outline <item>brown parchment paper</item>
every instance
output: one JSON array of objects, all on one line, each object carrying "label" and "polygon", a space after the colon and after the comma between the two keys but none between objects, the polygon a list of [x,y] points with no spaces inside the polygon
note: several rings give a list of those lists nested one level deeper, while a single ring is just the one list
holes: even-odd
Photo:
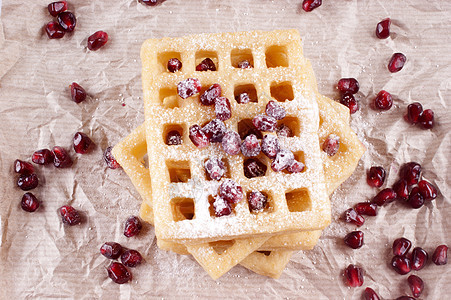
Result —
[{"label": "brown parchment paper", "polygon": [[[431,254],[438,244],[451,244],[450,130],[451,80],[451,2],[438,0],[375,1],[363,0],[324,1],[321,7],[309,13],[301,11],[301,0],[245,1],[168,0],[158,7],[147,7],[134,0],[104,1],[69,1],[69,8],[77,17],[77,29],[60,40],[49,40],[42,29],[52,18],[45,9],[49,1],[22,1],[4,0],[1,8],[0,39],[0,299],[53,298],[104,299],[173,298],[227,298],[360,299],[365,287],[372,287],[386,300],[409,294],[407,276],[400,276],[389,267],[393,239],[404,236]],[[153,228],[147,225],[138,237],[128,239],[123,236],[123,223],[129,215],[137,214],[141,199],[122,170],[108,170],[102,160],[102,151],[108,146],[116,144],[144,120],[141,88],[139,51],[143,41],[148,38],[172,37],[194,33],[295,28],[303,35],[305,56],[311,60],[318,80],[320,92],[335,99],[339,97],[334,85],[341,77],[357,77],[361,87],[357,96],[361,105],[360,111],[351,116],[351,124],[368,149],[355,172],[332,196],[333,222],[323,233],[320,241],[313,251],[296,253],[279,280],[262,277],[238,266],[217,281],[213,281],[192,258],[159,250],[156,245]],[[424,177],[439,188],[440,196],[417,211],[396,203],[380,209],[377,217],[368,217],[364,226],[365,244],[361,249],[353,250],[343,245],[343,236],[356,228],[339,220],[340,214],[355,203],[371,199],[378,191],[366,185],[366,170],[373,165],[383,165],[388,174],[385,186],[391,186],[397,179],[400,165],[412,160],[422,164]],[[16,187],[12,163],[17,158],[29,160],[34,150],[60,145],[70,150],[73,136],[78,130],[87,133],[97,145],[91,153],[77,156],[71,148],[74,164],[72,168],[36,167],[41,184],[33,191],[43,205],[33,214],[22,211],[19,205],[23,192]],[[133,282],[118,286],[108,278],[105,269],[109,261],[99,254],[99,248],[104,241],[115,241],[141,252],[147,262],[133,270]],[[422,299],[447,299],[451,294],[451,265],[436,266],[430,262],[423,270],[416,272],[426,283]],[[435,112],[436,126],[431,130],[422,130],[406,123],[402,118],[408,104],[417,100]],[[364,286],[357,288],[347,288],[342,279],[342,271],[350,263],[360,264],[366,271]],[[72,227],[63,226],[57,214],[57,208],[69,203],[84,213],[83,225]],[[376,112],[368,106],[380,89],[388,90],[395,98],[393,109],[387,112]],[[86,51],[87,37],[99,29],[108,32],[110,40],[104,48],[96,52]],[[69,84],[74,81],[84,86],[90,96],[88,100],[78,105],[69,100]],[[393,52],[403,52],[408,62],[400,73],[388,73],[386,66]],[[375,25],[385,17],[392,17],[392,36],[380,41],[374,34]]]}]

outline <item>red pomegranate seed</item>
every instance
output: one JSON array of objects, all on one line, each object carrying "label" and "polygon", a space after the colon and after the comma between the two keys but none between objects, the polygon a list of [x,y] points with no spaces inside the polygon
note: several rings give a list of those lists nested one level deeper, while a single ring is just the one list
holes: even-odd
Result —
[{"label": "red pomegranate seed", "polygon": [[305,167],[305,165],[301,162],[294,160],[293,161],[287,168],[287,171],[291,173],[300,173],[304,171]]},{"label": "red pomegranate seed", "polygon": [[371,167],[367,175],[367,182],[370,186],[378,188],[382,186],[385,180],[386,173],[384,168],[379,166],[374,166],[372,167]]},{"label": "red pomegranate seed", "polygon": [[112,262],[108,267],[107,269],[108,275],[115,283],[122,284],[126,283],[132,280],[132,275],[123,264],[116,262]]},{"label": "red pomegranate seed", "polygon": [[113,259],[117,259],[120,255],[122,251],[122,247],[119,243],[113,242],[107,242],[103,244],[100,249],[100,253],[106,257],[106,258]]},{"label": "red pomegranate seed", "polygon": [[180,134],[177,130],[173,130],[169,132],[168,131],[166,138],[166,144],[169,145],[178,145],[182,144],[182,138]]},{"label": "red pomegranate seed", "polygon": [[268,198],[264,194],[259,191],[254,191],[250,193],[248,197],[248,201],[249,207],[252,212],[261,212],[266,206],[268,202]]},{"label": "red pomegranate seed", "polygon": [[221,142],[224,152],[230,155],[236,155],[240,153],[241,149],[240,150],[241,144],[241,140],[239,134],[236,132],[228,130],[224,135]]},{"label": "red pomegranate seed", "polygon": [[294,155],[291,151],[284,149],[280,149],[282,150],[279,150],[271,164],[271,167],[273,171],[278,172],[283,170],[287,168],[294,163]]},{"label": "red pomegranate seed", "polygon": [[200,148],[204,148],[209,145],[209,140],[205,133],[199,125],[191,125],[189,129],[189,137],[192,142],[196,147]]},{"label": "red pomegranate seed", "polygon": [[128,267],[135,267],[140,264],[141,264],[143,259],[141,255],[138,251],[129,249],[131,250],[129,250],[124,251],[124,252],[121,256],[121,263]]},{"label": "red pomegranate seed", "polygon": [[217,97],[215,101],[215,112],[216,118],[222,121],[224,121],[230,119],[232,114],[231,109],[231,107],[229,99],[225,97]]},{"label": "red pomegranate seed", "polygon": [[242,104],[246,104],[250,102],[251,100],[248,93],[244,92],[240,94],[236,96],[235,95],[235,99],[238,103]]},{"label": "red pomegranate seed", "polygon": [[24,174],[20,175],[17,182],[17,186],[24,191],[32,190],[33,189],[37,187],[39,182],[37,175],[33,173],[34,174]]},{"label": "red pomegranate seed", "polygon": [[62,218],[63,223],[67,224],[71,226],[76,225],[81,223],[81,217],[78,211],[74,208],[71,206],[66,205],[59,208],[59,211]]},{"label": "red pomegranate seed", "polygon": [[75,29],[76,25],[76,18],[74,14],[68,11],[66,11],[59,13],[57,16],[57,20],[60,26],[67,32],[71,32]]},{"label": "red pomegranate seed", "polygon": [[201,85],[199,80],[195,78],[187,78],[177,84],[177,92],[179,96],[183,99],[193,96],[199,93],[201,89]]},{"label": "red pomegranate seed", "polygon": [[397,199],[405,201],[407,201],[409,196],[409,192],[408,188],[407,181],[403,179],[399,179],[392,187],[395,192],[397,196]]},{"label": "red pomegranate seed", "polygon": [[396,256],[405,256],[408,252],[410,249],[412,244],[410,240],[407,239],[402,237],[395,240],[393,244],[393,254]]},{"label": "red pomegranate seed", "polygon": [[164,2],[166,0],[140,0],[142,3],[148,6],[155,6],[160,4]]},{"label": "red pomegranate seed", "polygon": [[57,2],[53,2],[49,4],[48,5],[48,10],[51,16],[56,17],[58,14],[67,10],[67,2],[65,1],[59,1]]},{"label": "red pomegranate seed", "polygon": [[408,202],[412,208],[417,209],[423,206],[424,203],[424,199],[420,192],[420,190],[418,187],[414,187],[411,191],[410,193]]},{"label": "red pomegranate seed", "polygon": [[126,221],[124,227],[124,235],[127,237],[132,237],[138,234],[142,228],[142,224],[139,218],[135,216],[130,216]]},{"label": "red pomegranate seed", "polygon": [[16,173],[23,174],[30,174],[34,173],[34,168],[32,164],[28,162],[26,162],[18,159],[14,161],[14,170]]},{"label": "red pomegranate seed", "polygon": [[408,186],[411,186],[418,183],[420,177],[421,171],[421,165],[415,162],[410,162],[403,165],[400,172],[400,177],[406,180]]},{"label": "red pomegranate seed", "polygon": [[410,272],[411,270],[411,263],[410,259],[404,256],[394,256],[391,262],[391,265],[394,270],[401,275],[404,275]]},{"label": "red pomegranate seed", "polygon": [[364,217],[357,213],[353,208],[350,208],[344,212],[344,220],[349,223],[351,223],[359,227],[363,225],[365,221]]},{"label": "red pomegranate seed", "polygon": [[221,197],[217,195],[214,198],[215,200],[213,204],[213,206],[215,210],[215,215],[216,217],[220,217],[224,216],[229,215],[232,213],[232,209],[230,204],[226,200]]},{"label": "red pomegranate seed", "polygon": [[391,73],[395,73],[400,71],[403,67],[406,61],[406,57],[404,54],[400,53],[395,53],[391,58],[388,65],[388,69]]},{"label": "red pomegranate seed", "polygon": [[280,120],[286,117],[286,112],[284,108],[275,102],[275,101],[272,100],[268,102],[265,109],[265,113],[269,116],[272,117],[277,120]]},{"label": "red pomegranate seed", "polygon": [[364,300],[380,300],[380,298],[372,288],[367,287],[364,292]]},{"label": "red pomegranate seed", "polygon": [[364,282],[363,273],[363,269],[358,266],[351,264],[345,269],[344,273],[345,279],[347,284],[352,287],[357,287],[362,286]]},{"label": "red pomegranate seed", "polygon": [[78,132],[74,135],[73,142],[75,152],[80,154],[84,154],[88,152],[89,148],[92,143],[91,139],[85,134],[81,132]]},{"label": "red pomegranate seed", "polygon": [[116,169],[121,167],[114,157],[111,151],[112,151],[112,147],[110,146],[106,148],[103,155],[104,160],[109,168],[112,169]]},{"label": "red pomegranate seed", "polygon": [[86,91],[78,84],[74,82],[70,85],[71,93],[71,98],[73,102],[79,103],[85,100],[87,96]]},{"label": "red pomegranate seed", "polygon": [[416,300],[415,298],[408,296],[401,296],[397,298],[395,299],[397,300]]},{"label": "red pomegranate seed", "polygon": [[427,201],[435,199],[437,196],[437,191],[435,187],[430,183],[424,180],[420,180],[422,181],[419,181],[418,185],[420,193],[423,197],[425,201]]},{"label": "red pomegranate seed", "polygon": [[222,142],[223,137],[225,134],[227,130],[226,126],[225,126],[224,122],[218,119],[213,119],[213,120],[206,124],[202,129],[205,134],[208,138],[210,143],[218,143]]},{"label": "red pomegranate seed", "polygon": [[447,264],[447,256],[448,246],[444,245],[439,245],[435,250],[432,256],[432,261],[437,265],[443,265]]},{"label": "red pomegranate seed", "polygon": [[90,36],[88,38],[87,46],[89,50],[94,51],[96,51],[105,45],[108,41],[108,35],[106,32],[102,31],[98,31],[96,32]]},{"label": "red pomegranate seed", "polygon": [[372,199],[372,203],[374,203],[380,206],[393,202],[397,197],[397,196],[394,190],[390,188],[387,188],[382,190]]},{"label": "red pomegranate seed", "polygon": [[424,288],[424,284],[422,279],[419,277],[415,275],[410,275],[408,278],[408,283],[412,292],[413,296],[417,298],[420,296]]},{"label": "red pomegranate seed", "polygon": [[292,131],[289,127],[284,124],[281,124],[277,129],[277,136],[282,137],[293,137],[293,135]]},{"label": "red pomegranate seed", "polygon": [[302,4],[302,7],[304,11],[309,12],[318,7],[322,5],[322,0],[304,0]]},{"label": "red pomegranate seed", "polygon": [[45,27],[45,30],[50,40],[51,39],[59,39],[63,37],[64,37],[65,33],[64,29],[58,23],[54,21],[50,21],[52,22],[47,23]]},{"label": "red pomegranate seed", "polygon": [[347,93],[352,94],[356,94],[359,90],[359,85],[358,81],[354,78],[344,78],[340,79],[337,86],[340,92],[344,94]]},{"label": "red pomegranate seed", "polygon": [[261,144],[260,142],[254,134],[249,134],[244,140],[241,144],[241,150],[242,154],[246,157],[254,157],[258,155],[261,151]]},{"label": "red pomegranate seed", "polygon": [[252,122],[253,124],[258,130],[272,132],[276,130],[277,120],[274,118],[270,116],[264,115],[263,114],[257,116],[253,118]]},{"label": "red pomegranate seed", "polygon": [[377,24],[376,29],[376,36],[381,39],[385,39],[389,37],[390,33],[390,28],[391,22],[390,18],[386,18]]},{"label": "red pomegranate seed", "polygon": [[200,64],[196,66],[196,71],[216,71],[216,67],[213,61],[209,58],[205,58]]},{"label": "red pomegranate seed", "polygon": [[362,247],[363,245],[364,233],[361,231],[354,231],[347,234],[344,239],[345,244],[354,249],[357,249]]},{"label": "red pomegranate seed", "polygon": [[411,259],[412,265],[412,269],[417,271],[422,269],[425,265],[428,259],[428,253],[423,249],[419,247],[417,247],[413,249]]},{"label": "red pomegranate seed", "polygon": [[266,174],[267,166],[258,160],[252,159],[246,159],[244,163],[244,175],[248,178],[260,177],[265,175]]},{"label": "red pomegranate seed", "polygon": [[432,129],[434,126],[434,113],[431,109],[427,109],[425,110],[424,110],[422,115],[420,116],[419,121],[420,126],[424,129]]},{"label": "red pomegranate seed", "polygon": [[21,202],[21,208],[25,211],[29,212],[33,212],[37,210],[39,208],[40,204],[39,200],[31,193],[29,192],[23,195]]},{"label": "red pomegranate seed", "polygon": [[261,148],[263,153],[268,157],[272,159],[274,159],[279,151],[280,151],[280,146],[279,141],[277,137],[273,135],[265,135],[262,140]]},{"label": "red pomegranate seed", "polygon": [[168,60],[167,67],[170,72],[174,73],[182,68],[182,62],[177,58],[172,58]]},{"label": "red pomegranate seed", "polygon": [[329,156],[333,156],[338,152],[340,144],[340,137],[334,134],[330,134],[324,142],[322,146],[322,150]]},{"label": "red pomegranate seed", "polygon": [[247,60],[242,60],[244,61],[240,61],[238,64],[238,68],[242,69],[246,69],[253,68],[252,64]]},{"label": "red pomegranate seed", "polygon": [[37,164],[42,165],[53,163],[54,159],[54,154],[48,149],[42,149],[34,152],[32,156],[32,161]]},{"label": "red pomegranate seed", "polygon": [[73,162],[69,155],[65,149],[59,146],[54,146],[56,147],[53,147],[52,151],[54,155],[54,166],[58,168],[66,168],[72,166]]},{"label": "red pomegranate seed", "polygon": [[353,114],[357,112],[359,108],[359,105],[353,94],[348,93],[344,93],[341,97],[340,103],[344,105],[349,108],[350,112],[350,114]]},{"label": "red pomegranate seed", "polygon": [[377,214],[377,207],[378,207],[375,203],[365,202],[360,202],[362,203],[357,203],[354,207],[355,210],[358,214],[363,215],[372,216],[376,216]]},{"label": "red pomegranate seed", "polygon": [[392,107],[393,103],[393,100],[391,94],[383,90],[381,90],[378,94],[374,101],[374,104],[377,109],[382,110],[388,110]]},{"label": "red pomegranate seed", "polygon": [[209,179],[220,181],[219,180],[224,176],[225,172],[225,166],[221,159],[220,159],[216,157],[211,157],[204,163],[204,167]]},{"label": "red pomegranate seed", "polygon": [[419,118],[421,117],[423,112],[423,108],[421,104],[419,102],[415,102],[413,103],[408,105],[407,108],[407,121],[412,124],[416,124],[419,122]]},{"label": "red pomegranate seed", "polygon": [[230,179],[225,179],[227,180],[223,181],[219,188],[219,195],[225,200],[229,203],[231,204],[240,202],[243,198],[243,191],[241,186],[237,185],[234,181]]},{"label": "red pomegranate seed", "polygon": [[221,94],[222,90],[220,85],[215,83],[216,84],[211,85],[200,97],[200,102],[204,105],[211,105],[215,104],[215,100],[219,97],[221,96]]}]

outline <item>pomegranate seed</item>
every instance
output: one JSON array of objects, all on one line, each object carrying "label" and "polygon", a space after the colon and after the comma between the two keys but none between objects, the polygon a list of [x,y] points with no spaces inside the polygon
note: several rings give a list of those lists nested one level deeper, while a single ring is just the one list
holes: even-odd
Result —
[{"label": "pomegranate seed", "polygon": [[124,235],[127,237],[132,237],[138,234],[142,228],[142,224],[139,218],[135,216],[131,216],[126,220],[124,228]]},{"label": "pomegranate seed", "polygon": [[213,61],[209,58],[205,58],[200,64],[196,66],[196,71],[216,71],[216,67]]},{"label": "pomegranate seed", "polygon": [[229,215],[232,213],[232,209],[230,204],[226,200],[221,197],[217,195],[214,198],[215,200],[213,204],[213,206],[215,210],[215,215],[216,217],[220,217],[224,216]]},{"label": "pomegranate seed", "polygon": [[172,58],[168,60],[167,67],[170,72],[174,73],[182,68],[182,63],[179,59],[175,58]]},{"label": "pomegranate seed", "polygon": [[76,210],[71,206],[66,205],[59,208],[59,211],[62,218],[63,223],[67,224],[71,226],[76,225],[81,223],[81,217],[78,211]]},{"label": "pomegranate seed", "polygon": [[52,151],[54,155],[54,166],[58,168],[64,168],[72,166],[72,160],[69,155],[65,149],[59,146],[54,146],[56,147],[53,147]]},{"label": "pomegranate seed", "polygon": [[406,180],[408,186],[411,186],[418,183],[420,177],[421,171],[421,165],[415,162],[410,162],[403,165],[400,172],[401,176],[400,177]]},{"label": "pomegranate seed", "polygon": [[430,183],[424,180],[420,180],[422,181],[419,181],[418,185],[420,193],[426,201],[432,200],[436,198],[437,196],[437,191],[435,187]]},{"label": "pomegranate seed", "polygon": [[71,32],[75,29],[76,25],[76,18],[74,14],[68,11],[66,11],[59,13],[57,16],[57,20],[60,26],[67,32]]},{"label": "pomegranate seed", "polygon": [[364,292],[364,300],[380,300],[380,298],[372,288],[367,287]]},{"label": "pomegranate seed", "polygon": [[324,142],[322,146],[322,150],[329,156],[333,156],[338,152],[340,144],[340,137],[334,134],[330,134]]},{"label": "pomegranate seed", "polygon": [[346,93],[342,95],[340,102],[342,104],[349,108],[350,112],[350,114],[353,114],[357,112],[359,108],[359,105],[353,94],[348,93]]},{"label": "pomegranate seed", "polygon": [[305,165],[301,162],[294,160],[293,160],[292,164],[291,164],[287,167],[287,171],[291,173],[299,173],[304,171],[305,167]]},{"label": "pomegranate seed", "polygon": [[431,109],[427,109],[425,110],[424,110],[422,115],[420,116],[419,121],[420,126],[424,129],[432,129],[434,125],[434,113]]},{"label": "pomegranate seed", "polygon": [[286,113],[285,109],[274,101],[273,102],[272,100],[268,102],[265,109],[265,113],[269,116],[272,117],[277,120],[280,120],[286,117]]},{"label": "pomegranate seed", "polygon": [[253,68],[252,64],[247,60],[242,60],[244,61],[240,61],[238,64],[238,68],[242,69],[246,69]]},{"label": "pomegranate seed", "polygon": [[182,138],[180,134],[177,130],[173,130],[173,131],[168,132],[166,138],[166,144],[169,145],[178,145],[182,144]]},{"label": "pomegranate seed", "polygon": [[419,247],[417,247],[413,249],[411,259],[412,265],[412,269],[417,271],[422,269],[425,265],[428,259],[428,253],[423,249]]},{"label": "pomegranate seed", "polygon": [[408,188],[407,181],[403,179],[399,179],[392,187],[396,194],[398,199],[402,200],[407,201],[409,196],[409,192]]},{"label": "pomegranate seed", "polygon": [[393,202],[397,197],[397,196],[394,190],[390,188],[387,188],[382,190],[372,199],[372,203],[374,203],[380,206]]},{"label": "pomegranate seed", "polygon": [[114,157],[111,151],[112,151],[112,147],[110,146],[105,149],[103,157],[109,169],[116,169],[121,167]]},{"label": "pomegranate seed", "polygon": [[249,103],[251,99],[250,98],[248,94],[249,93],[244,92],[240,94],[236,96],[235,95],[235,99],[238,103],[242,104],[246,104]]},{"label": "pomegranate seed", "polygon": [[209,140],[205,133],[199,125],[191,125],[189,129],[189,137],[192,142],[195,146],[199,148],[203,148],[209,145]]},{"label": "pomegranate seed", "polygon": [[309,12],[318,7],[322,5],[322,0],[304,0],[302,4],[302,7],[304,11]]},{"label": "pomegranate seed", "polygon": [[252,212],[262,212],[268,202],[268,198],[262,193],[259,191],[254,191],[250,193],[248,197],[248,201],[249,207]]},{"label": "pomegranate seed", "polygon": [[75,152],[80,154],[84,154],[88,152],[89,148],[92,143],[91,139],[85,134],[81,132],[78,132],[74,135],[73,142]]},{"label": "pomegranate seed", "polygon": [[412,208],[417,209],[423,206],[424,202],[424,199],[420,192],[420,190],[418,187],[414,187],[411,191],[409,197],[408,203],[410,204]]},{"label": "pomegranate seed", "polygon": [[355,210],[358,214],[363,215],[372,216],[376,216],[377,214],[377,207],[378,207],[375,203],[365,202],[360,202],[362,203],[357,203],[354,207]]},{"label": "pomegranate seed", "polygon": [[416,300],[415,298],[408,296],[403,296],[396,298],[396,300]]},{"label": "pomegranate seed", "polygon": [[148,6],[155,6],[160,4],[164,2],[166,0],[141,0],[142,3]]},{"label": "pomegranate seed", "polygon": [[224,175],[225,173],[225,167],[224,163],[220,159],[216,157],[211,157],[213,158],[209,158],[204,164],[204,167],[208,176],[210,179],[219,181]]},{"label": "pomegranate seed", "polygon": [[200,102],[204,105],[211,105],[215,104],[215,100],[219,97],[221,96],[221,94],[222,90],[220,85],[218,84],[212,84],[200,97]]},{"label": "pomegranate seed", "polygon": [[439,245],[435,250],[432,256],[432,261],[437,265],[443,265],[447,264],[447,256],[448,246],[444,245]]},{"label": "pomegranate seed", "polygon": [[102,31],[97,31],[88,38],[87,46],[89,50],[96,51],[105,45],[108,41],[108,35],[106,32]]},{"label": "pomegranate seed", "polygon": [[349,246],[350,248],[357,249],[362,247],[363,246],[363,242],[364,234],[362,231],[354,231],[347,234],[344,239],[345,244]]},{"label": "pomegranate seed", "polygon": [[34,152],[32,156],[32,161],[37,164],[42,165],[53,163],[54,159],[54,154],[48,149],[42,149]]},{"label": "pomegranate seed", "polygon": [[177,84],[177,91],[179,96],[183,99],[193,96],[199,93],[201,89],[201,85],[199,80],[195,78],[187,78]]},{"label": "pomegranate seed", "polygon": [[67,2],[65,1],[59,1],[57,2],[53,2],[49,4],[48,5],[48,10],[51,16],[56,17],[58,14],[67,10]]},{"label": "pomegranate seed", "polygon": [[349,223],[351,223],[359,227],[363,225],[365,221],[364,217],[357,213],[353,208],[349,208],[349,209],[345,211],[344,216],[344,220]]},{"label": "pomegranate seed", "polygon": [[257,116],[253,118],[252,122],[255,127],[259,130],[272,132],[276,130],[277,120],[271,116],[267,116],[262,114]]},{"label": "pomegranate seed", "polygon": [[344,78],[340,79],[337,86],[341,93],[345,93],[356,94],[359,90],[359,85],[358,81],[354,78]]},{"label": "pomegranate seed", "polygon": [[260,142],[254,134],[249,134],[244,140],[241,144],[241,151],[245,157],[253,157],[258,155],[261,151],[261,144]]},{"label": "pomegranate seed", "polygon": [[32,190],[33,189],[37,187],[39,182],[37,175],[33,173],[34,174],[24,174],[20,175],[17,182],[17,186],[24,191]]},{"label": "pomegranate seed", "polygon": [[278,172],[283,170],[287,168],[291,165],[293,164],[294,158],[294,154],[290,151],[285,149],[281,149],[276,155],[274,159],[271,164],[271,167],[273,171]]},{"label": "pomegranate seed", "polygon": [[107,242],[103,244],[100,249],[100,253],[106,257],[106,258],[113,259],[117,259],[120,255],[122,251],[122,247],[119,243],[113,242]]},{"label": "pomegranate seed", "polygon": [[116,262],[112,262],[108,267],[107,269],[108,275],[115,283],[122,284],[126,283],[132,280],[132,275],[123,264]]},{"label": "pomegranate seed", "polygon": [[222,121],[224,121],[230,119],[232,114],[231,109],[231,107],[229,99],[225,97],[217,97],[215,101],[215,112],[216,118]]},{"label": "pomegranate seed", "polygon": [[225,179],[227,180],[223,181],[219,188],[219,195],[230,204],[240,202],[243,198],[243,192],[242,187],[237,185],[234,181],[230,179]]},{"label": "pomegranate seed", "polygon": [[143,259],[141,255],[138,251],[134,250],[126,250],[121,256],[121,263],[128,267],[135,267],[140,264],[141,264]]},{"label": "pomegranate seed", "polygon": [[268,157],[272,159],[274,159],[279,151],[280,150],[280,146],[279,141],[277,137],[273,135],[265,135],[262,140],[261,148],[263,153]]},{"label": "pomegranate seed", "polygon": [[208,138],[210,143],[217,143],[222,142],[223,137],[225,134],[227,130],[226,126],[225,126],[224,122],[218,119],[213,119],[213,120],[206,124],[202,129],[205,134]]},{"label": "pomegranate seed", "polygon": [[384,19],[376,25],[376,36],[381,39],[385,39],[389,37],[390,33],[390,28],[391,22],[390,18],[385,18],[387,19]]},{"label": "pomegranate seed", "polygon": [[23,174],[30,174],[34,173],[34,168],[32,164],[28,162],[26,162],[18,159],[14,161],[14,170],[16,173]]},{"label": "pomegranate seed", "polygon": [[21,208],[25,211],[29,212],[33,212],[37,210],[39,208],[40,204],[40,203],[38,200],[32,193],[28,192],[23,195],[21,202]]},{"label": "pomegranate seed", "polygon": [[58,23],[54,21],[50,21],[52,22],[47,23],[45,27],[45,30],[50,40],[51,39],[59,39],[63,37],[64,37],[65,33],[64,29]]},{"label": "pomegranate seed", "polygon": [[378,94],[374,101],[374,104],[377,109],[382,110],[388,110],[392,107],[393,101],[391,94],[383,90],[381,90]]},{"label": "pomegranate seed", "polygon": [[248,178],[260,177],[265,175],[266,174],[267,166],[258,160],[251,159],[247,159],[244,163],[244,175]]},{"label": "pomegranate seed", "polygon": [[407,239],[402,237],[395,240],[393,244],[393,254],[396,256],[405,256],[408,252],[410,249],[412,244],[410,240]]},{"label": "pomegranate seed", "polygon": [[375,167],[371,167],[367,175],[367,181],[368,185],[378,188],[382,186],[385,180],[386,173],[384,168],[379,166],[373,166]]},{"label": "pomegranate seed", "polygon": [[401,275],[404,275],[410,272],[411,270],[411,263],[410,259],[404,256],[394,256],[391,262],[391,265],[394,270]]},{"label": "pomegranate seed", "polygon": [[233,131],[228,131],[224,134],[221,144],[222,142],[222,147],[225,153],[229,154],[230,155],[236,155],[240,153],[241,149],[240,150],[241,145],[241,141],[240,137],[238,133]]},{"label": "pomegranate seed", "polygon": [[74,82],[70,85],[71,93],[71,98],[73,102],[79,103],[85,100],[87,96],[86,91],[78,84]]},{"label": "pomegranate seed", "polygon": [[403,67],[406,61],[406,57],[404,54],[400,53],[395,53],[391,58],[388,65],[388,69],[391,73],[395,73],[400,71]]},{"label": "pomegranate seed", "polygon": [[408,278],[408,283],[412,292],[413,296],[417,298],[418,297],[420,296],[424,288],[424,284],[422,279],[419,277],[415,275],[410,275]]},{"label": "pomegranate seed", "polygon": [[421,117],[423,112],[423,108],[421,104],[419,102],[415,102],[413,103],[408,105],[407,108],[407,119],[409,123],[414,124],[418,123],[419,122],[419,118]]},{"label": "pomegranate seed", "polygon": [[344,273],[345,279],[348,285],[352,287],[357,287],[362,286],[364,282],[363,273],[363,269],[355,265],[351,264],[345,269]]},{"label": "pomegranate seed", "polygon": [[281,124],[277,129],[277,135],[280,137],[293,137],[293,135],[292,131],[289,127],[284,124]]}]

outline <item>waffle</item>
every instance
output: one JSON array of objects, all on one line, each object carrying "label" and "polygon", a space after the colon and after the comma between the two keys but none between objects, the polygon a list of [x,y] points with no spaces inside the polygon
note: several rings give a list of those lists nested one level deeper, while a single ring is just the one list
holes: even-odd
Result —
[{"label": "waffle", "polygon": [[277,251],[257,251],[252,253],[240,262],[241,265],[254,272],[258,274],[274,278],[276,279],[279,278],[285,267],[288,263],[294,251],[288,250],[279,250]]}]

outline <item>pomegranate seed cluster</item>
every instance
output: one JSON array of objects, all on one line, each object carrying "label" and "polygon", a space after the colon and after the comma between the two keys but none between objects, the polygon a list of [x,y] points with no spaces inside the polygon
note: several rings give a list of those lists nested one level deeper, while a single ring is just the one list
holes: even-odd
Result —
[{"label": "pomegranate seed cluster", "polygon": [[423,110],[422,104],[418,102],[414,102],[414,103],[408,105],[407,108],[407,112],[405,116],[405,120],[409,123],[414,125],[418,125],[423,129],[432,129],[434,126],[434,112],[430,109]]},{"label": "pomegranate seed cluster", "polygon": [[353,114],[358,111],[359,107],[359,105],[354,95],[355,94],[359,91],[359,82],[354,78],[343,78],[338,81],[337,87],[341,94],[341,98],[340,103],[346,106],[350,109],[350,114]]}]

